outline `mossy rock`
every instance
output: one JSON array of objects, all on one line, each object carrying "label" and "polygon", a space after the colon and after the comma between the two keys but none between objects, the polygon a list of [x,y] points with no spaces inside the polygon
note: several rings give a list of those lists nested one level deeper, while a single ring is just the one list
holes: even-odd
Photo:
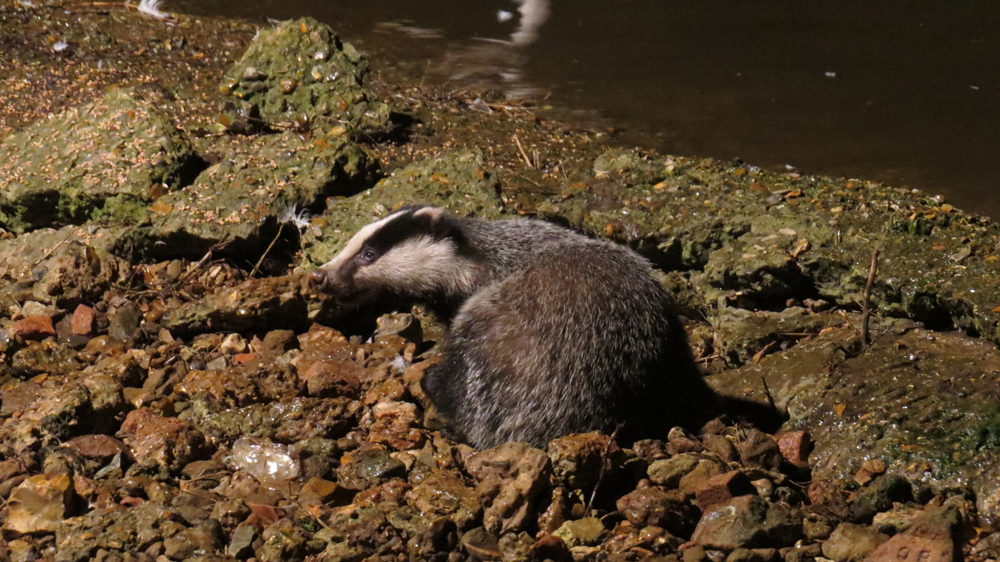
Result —
[{"label": "mossy rock", "polygon": [[350,43],[344,42],[327,26],[312,18],[284,21],[273,28],[261,30],[238,62],[228,70],[219,91],[235,97],[241,113],[246,117],[258,117],[269,125],[279,127],[311,125],[342,126],[355,134],[371,134],[389,131],[389,108],[363,83],[368,72],[368,62]]},{"label": "mossy rock", "polygon": [[[0,226],[15,232],[68,224],[80,224],[99,215],[116,218],[115,212],[123,208],[130,209],[121,219],[135,221],[134,207],[147,205],[159,194],[180,188],[186,177],[200,162],[186,136],[173,125],[171,117],[131,89],[113,89],[99,101],[63,111],[0,140],[0,176],[5,178],[4,189],[0,196]],[[110,200],[117,201],[105,210],[105,203]]]},{"label": "mossy rock", "polygon": [[263,136],[241,146],[237,145],[219,162],[202,173],[191,186],[161,198],[151,207],[154,217],[145,237],[157,242],[155,254],[159,256],[200,256],[210,247],[225,241],[234,252],[253,248],[273,238],[275,228],[281,223],[303,226],[302,213],[322,204],[326,197],[351,194],[375,182],[377,167],[375,161],[361,148],[342,135],[314,134],[310,139],[295,133],[288,132],[277,135]]},{"label": "mossy rock", "polygon": [[328,203],[327,213],[313,220],[314,228],[308,230],[303,237],[303,268],[309,268],[323,264],[334,256],[360,228],[405,205],[420,203],[441,206],[459,215],[493,219],[504,215],[504,204],[500,197],[500,184],[494,173],[485,163],[480,151],[457,150],[447,152],[430,159],[417,162],[399,170],[370,189],[353,197],[332,199]]}]

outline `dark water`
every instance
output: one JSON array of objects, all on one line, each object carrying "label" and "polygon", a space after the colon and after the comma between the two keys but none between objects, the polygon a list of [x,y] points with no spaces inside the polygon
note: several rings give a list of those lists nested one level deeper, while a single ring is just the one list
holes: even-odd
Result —
[{"label": "dark water", "polygon": [[[407,0],[258,0],[165,0],[167,10],[241,17],[262,21],[310,15],[328,23],[360,47],[422,69],[429,80],[446,81],[458,88],[499,87],[514,95],[551,95],[546,103],[573,110],[562,114],[595,127],[614,127],[623,141],[655,147],[664,152],[742,160],[774,170],[791,166],[804,173],[869,178],[946,195],[949,202],[967,210],[1000,218],[1000,190],[995,173],[1000,147],[1000,6],[987,0],[957,2],[844,0],[785,1],[715,0],[520,0]],[[510,12],[508,21],[500,21],[499,10]]]}]

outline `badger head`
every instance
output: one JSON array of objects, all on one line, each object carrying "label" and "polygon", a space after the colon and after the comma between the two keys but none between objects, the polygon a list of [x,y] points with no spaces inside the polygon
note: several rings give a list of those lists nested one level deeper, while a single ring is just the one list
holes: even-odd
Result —
[{"label": "badger head", "polygon": [[382,297],[451,298],[471,292],[474,274],[474,263],[468,252],[460,221],[448,215],[443,209],[434,207],[407,207],[366,226],[353,236],[341,252],[330,261],[312,272],[309,281],[319,290],[332,295],[341,305],[361,305]]}]

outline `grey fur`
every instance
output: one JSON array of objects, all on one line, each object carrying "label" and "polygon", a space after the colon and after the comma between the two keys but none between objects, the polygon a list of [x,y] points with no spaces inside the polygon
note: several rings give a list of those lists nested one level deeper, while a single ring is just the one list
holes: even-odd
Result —
[{"label": "grey fur", "polygon": [[[512,441],[525,441],[544,448],[551,439],[576,432],[620,429],[625,441],[643,437],[664,437],[672,425],[699,426],[715,408],[716,396],[705,385],[690,353],[684,331],[670,307],[668,295],[652,275],[649,263],[631,250],[538,220],[516,219],[493,221],[454,218],[435,208],[419,207],[403,210],[348,245],[350,256],[342,254],[313,273],[316,285],[349,301],[356,295],[363,301],[385,294],[452,301],[457,309],[444,342],[442,363],[427,370],[422,386],[439,411],[451,422],[456,436],[481,449]],[[447,261],[449,271],[423,271],[425,277],[441,281],[438,287],[418,287],[410,280],[397,287],[387,264],[400,263],[412,268],[417,261],[393,254],[397,247],[448,258],[434,261],[436,269]],[[383,229],[405,231],[406,236],[365,266],[352,262]],[[427,235],[420,233],[423,223],[402,227],[417,216],[430,217]],[[413,271],[400,276],[409,279]]]}]

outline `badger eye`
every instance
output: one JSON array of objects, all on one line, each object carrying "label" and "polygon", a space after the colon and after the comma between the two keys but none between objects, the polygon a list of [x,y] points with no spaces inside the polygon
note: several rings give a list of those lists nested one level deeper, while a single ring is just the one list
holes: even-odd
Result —
[{"label": "badger eye", "polygon": [[373,262],[376,257],[376,253],[373,249],[369,248],[364,248],[358,255],[358,261],[363,265],[367,265]]}]

